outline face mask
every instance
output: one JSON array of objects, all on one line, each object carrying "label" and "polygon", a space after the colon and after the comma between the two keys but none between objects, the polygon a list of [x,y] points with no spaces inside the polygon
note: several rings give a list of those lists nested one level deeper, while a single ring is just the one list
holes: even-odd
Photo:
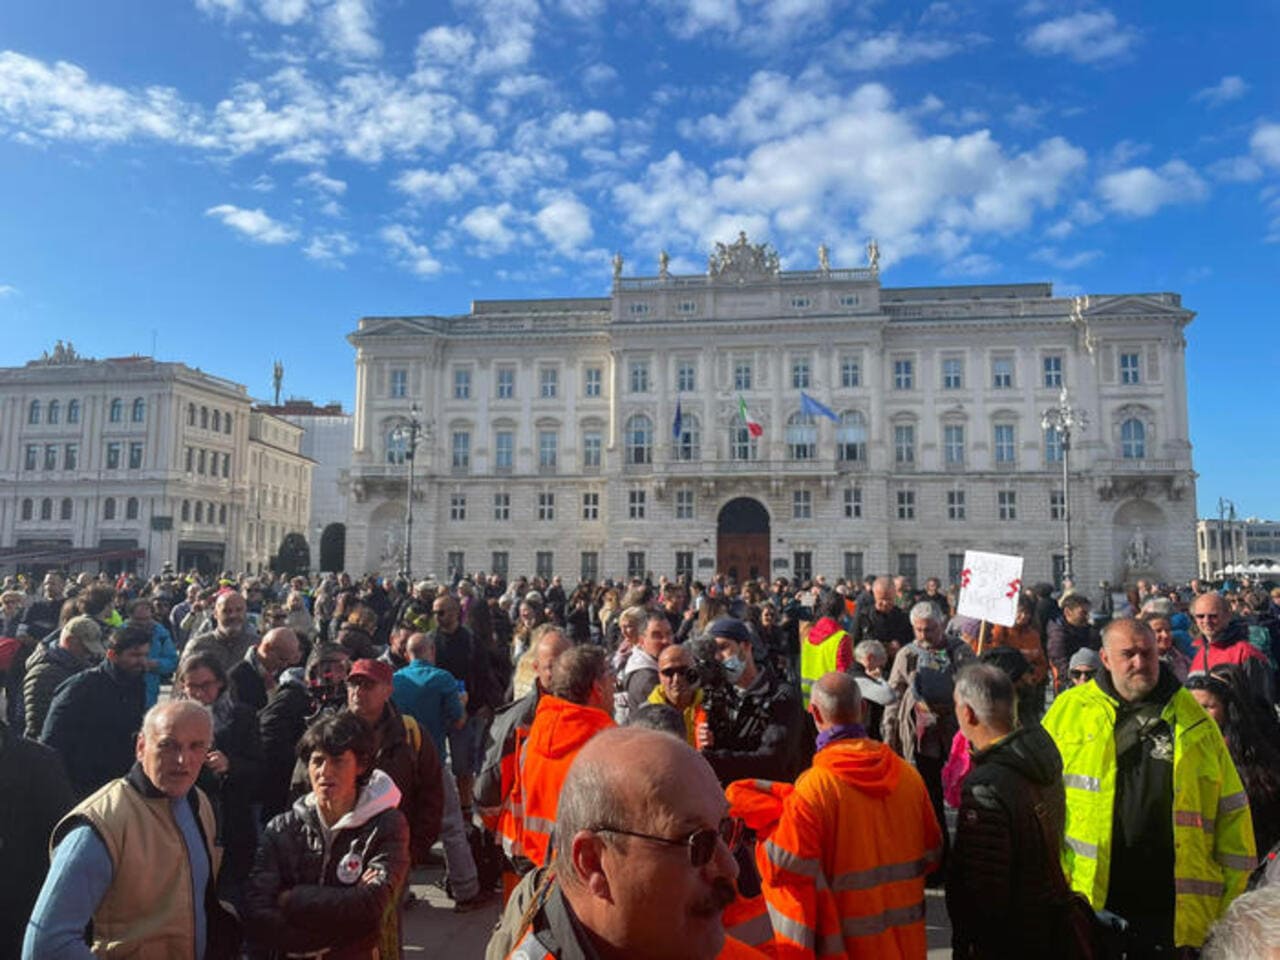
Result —
[{"label": "face mask", "polygon": [[745,669],[745,663],[739,656],[733,655],[721,662],[721,666],[729,679],[736,682],[741,676]]}]

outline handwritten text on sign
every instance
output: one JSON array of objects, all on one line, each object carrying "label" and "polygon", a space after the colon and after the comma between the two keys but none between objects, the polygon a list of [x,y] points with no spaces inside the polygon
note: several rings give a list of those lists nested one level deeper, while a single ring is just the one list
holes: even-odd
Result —
[{"label": "handwritten text on sign", "polygon": [[965,553],[961,579],[961,590],[957,610],[957,614],[1007,626],[1014,625],[1018,597],[1022,583],[1023,557],[1006,555],[970,550]]}]

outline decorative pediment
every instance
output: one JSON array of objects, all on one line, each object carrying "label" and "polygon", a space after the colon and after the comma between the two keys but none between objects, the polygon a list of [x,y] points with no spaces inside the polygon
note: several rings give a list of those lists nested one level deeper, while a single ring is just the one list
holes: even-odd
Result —
[{"label": "decorative pediment", "polygon": [[436,333],[433,323],[428,318],[396,317],[394,318],[366,318],[361,321],[361,326],[354,336],[361,338],[385,338],[428,335]]},{"label": "decorative pediment", "polygon": [[777,253],[767,244],[751,244],[743,230],[736,241],[728,246],[719,242],[708,260],[708,273],[712,278],[739,283],[774,279],[780,271],[780,261]]},{"label": "decorative pediment", "polygon": [[1161,316],[1176,317],[1184,315],[1187,311],[1179,305],[1171,302],[1164,296],[1124,295],[1126,296],[1100,297],[1093,296],[1084,298],[1083,315],[1091,319],[1100,319]]}]

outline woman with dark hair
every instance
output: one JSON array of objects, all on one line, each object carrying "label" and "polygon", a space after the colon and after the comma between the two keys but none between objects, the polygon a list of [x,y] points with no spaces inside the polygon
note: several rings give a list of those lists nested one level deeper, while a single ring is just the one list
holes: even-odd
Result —
[{"label": "woman with dark hair", "polygon": [[1268,718],[1260,717],[1248,698],[1242,695],[1244,685],[1235,669],[1207,674],[1193,674],[1184,685],[1218,724],[1248,796],[1258,852],[1263,855],[1280,841],[1280,746],[1267,734]]},{"label": "woman with dark hair", "polygon": [[567,601],[565,621],[571,640],[576,646],[591,643],[590,603],[591,597],[591,586],[589,582],[583,582],[576,587]]},{"label": "woman with dark hair", "polygon": [[207,706],[213,716],[214,740],[196,783],[210,799],[215,814],[219,840],[225,852],[218,878],[218,894],[240,909],[242,888],[251,868],[257,843],[257,822],[253,805],[257,802],[265,761],[259,735],[257,715],[251,707],[231,700],[227,693],[227,676],[219,659],[213,655],[196,653],[180,662],[174,680],[174,693]]},{"label": "woman with dark hair", "polygon": [[376,748],[374,732],[362,719],[347,711],[324,715],[307,730],[298,745],[298,758],[306,764],[312,790],[267,825],[246,892],[245,926],[251,943],[280,955],[323,955],[328,960],[367,960],[399,956],[398,902],[409,868],[409,829],[399,808],[400,792],[387,773],[371,768]]}]

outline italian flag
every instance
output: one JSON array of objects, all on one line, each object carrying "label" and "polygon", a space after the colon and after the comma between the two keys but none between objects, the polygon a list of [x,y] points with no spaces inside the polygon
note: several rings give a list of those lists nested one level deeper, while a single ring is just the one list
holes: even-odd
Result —
[{"label": "italian flag", "polygon": [[763,428],[760,422],[754,419],[750,414],[744,399],[740,394],[739,397],[739,412],[751,437],[757,438],[763,435]]}]

